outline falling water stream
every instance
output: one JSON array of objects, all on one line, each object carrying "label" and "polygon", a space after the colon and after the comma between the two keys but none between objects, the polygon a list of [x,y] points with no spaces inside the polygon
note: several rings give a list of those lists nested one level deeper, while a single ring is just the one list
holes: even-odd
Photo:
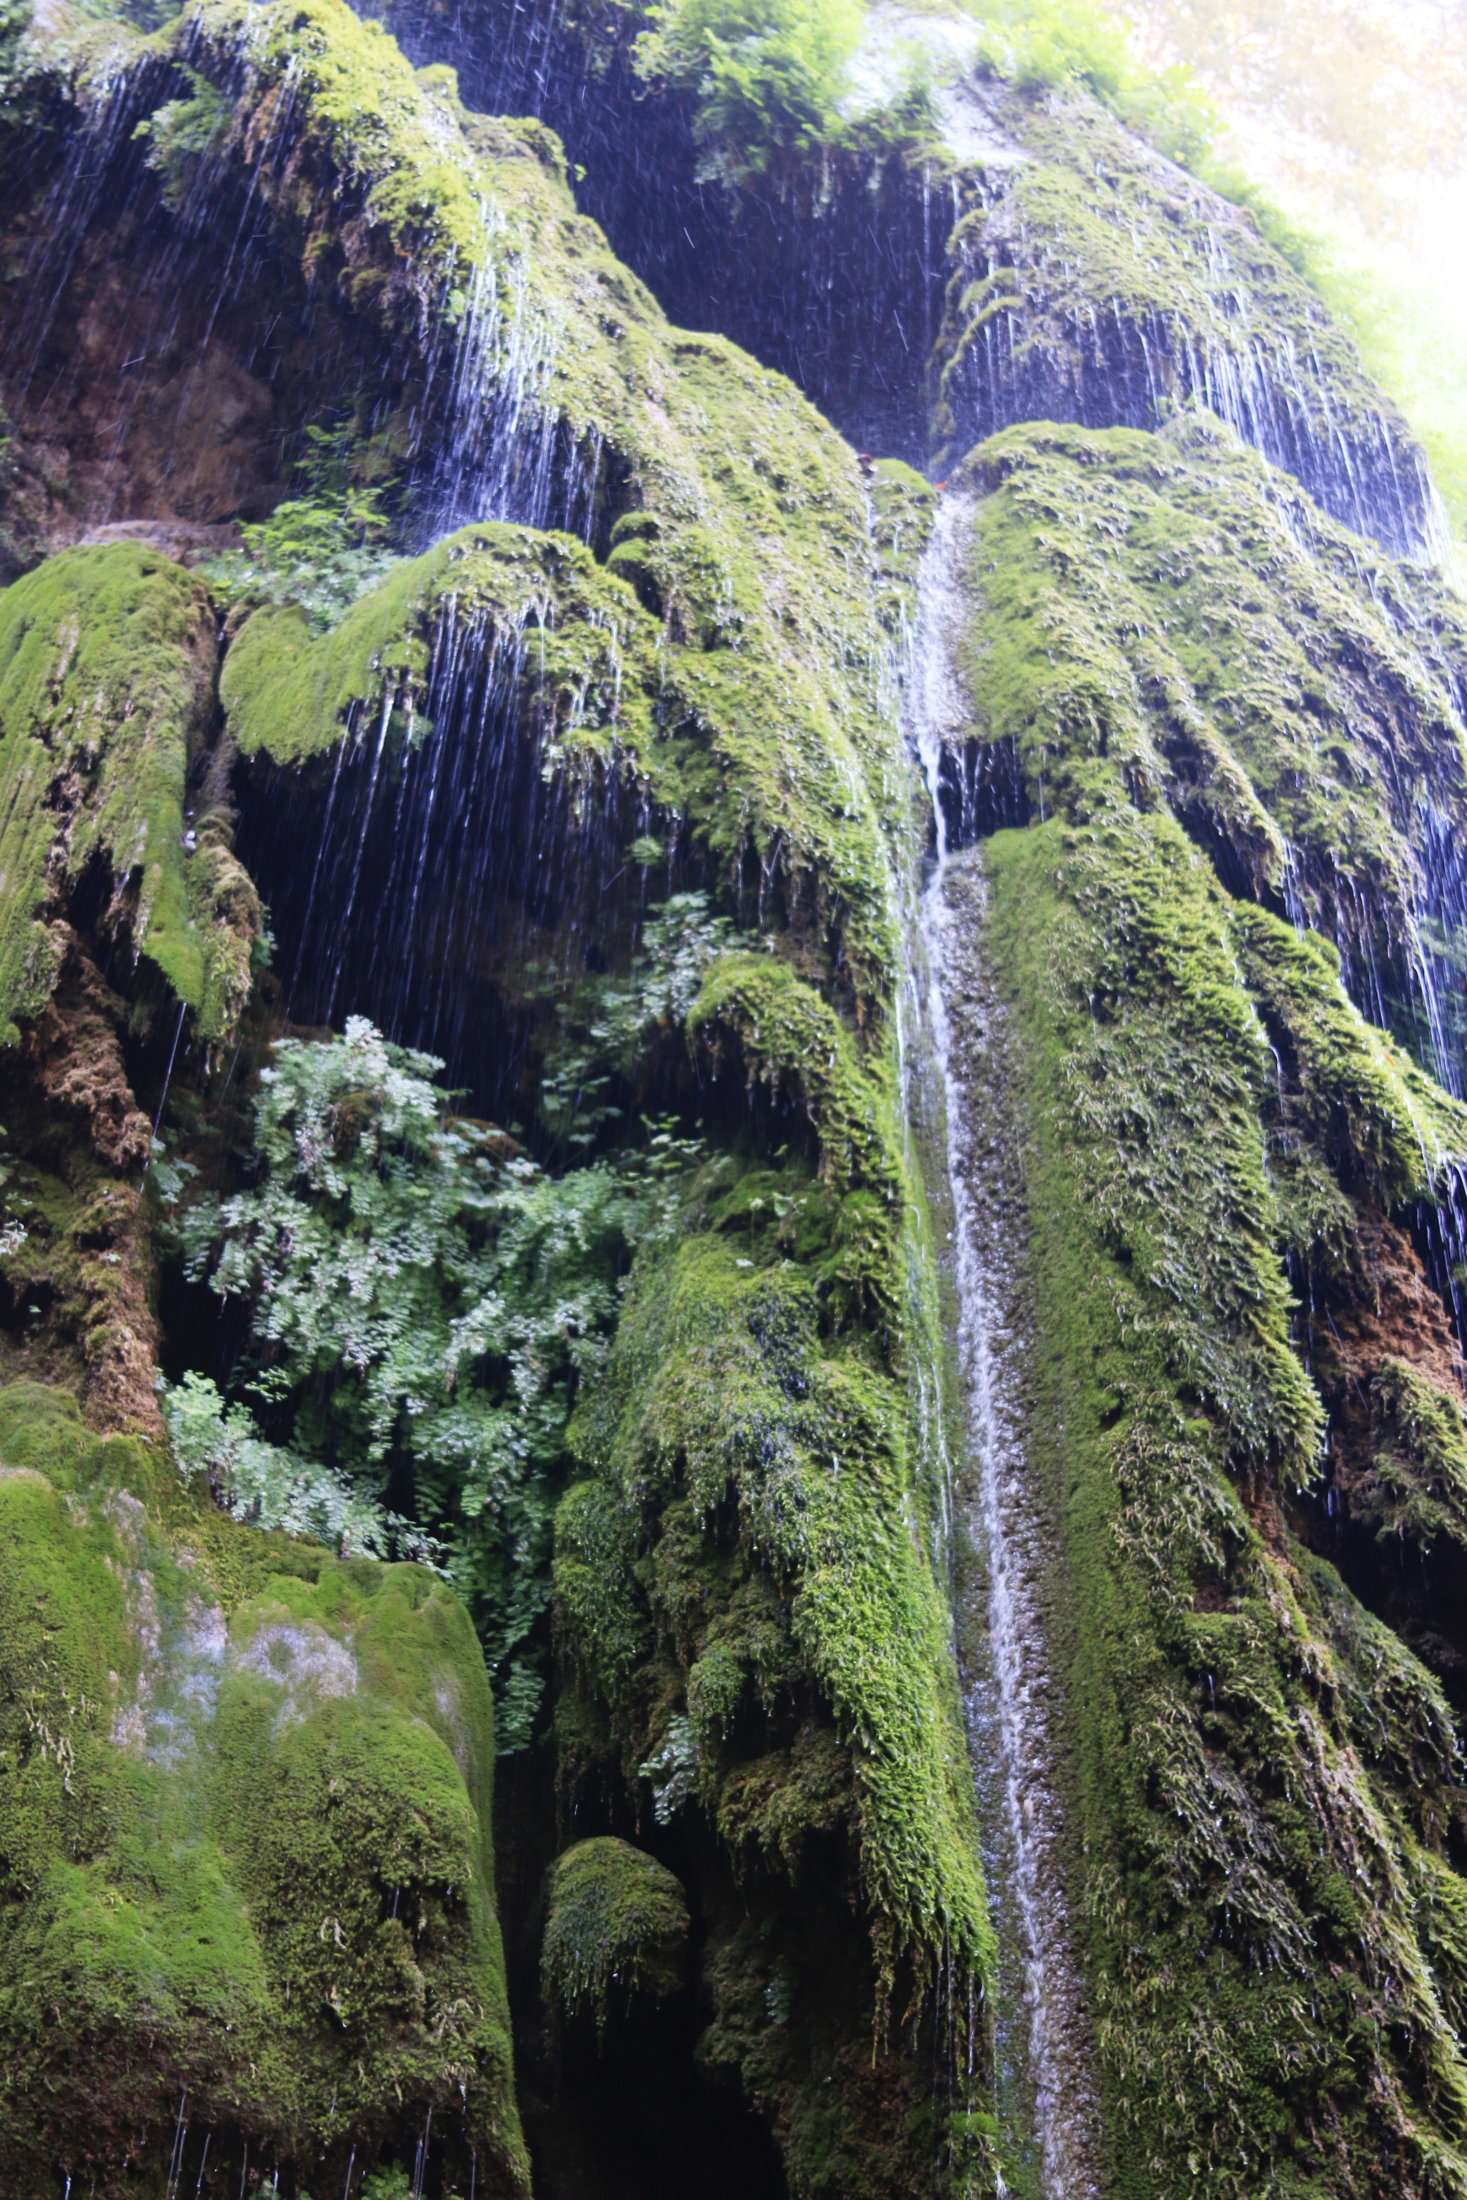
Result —
[{"label": "falling water stream", "polygon": [[961,568],[973,517],[972,503],[955,498],[942,505],[920,572],[909,726],[926,775],[937,823],[937,855],[919,909],[918,959],[925,967],[927,1037],[944,1137],[950,1246],[964,1429],[952,1480],[958,1649],[984,1851],[1000,1950],[995,2012],[995,2093],[1009,2174],[1046,2200],[1088,2200],[1095,2194],[1098,2118],[1089,2028],[1068,1918],[1058,1765],[1058,1713],[1049,1608],[1055,1569],[1053,1530],[1025,1440],[1031,1323],[1024,1274],[1024,1205],[1007,1072],[1005,1013],[988,971],[984,940],[988,890],[980,847],[949,852],[940,796],[944,754],[967,732],[969,715],[956,667],[955,645],[964,613]]},{"label": "falling water stream", "polygon": [[[1055,1601],[1058,1566],[1055,1499],[1037,1469],[1027,1431],[1034,1327],[1025,1266],[1025,1208],[1006,1007],[993,981],[986,939],[989,891],[982,845],[949,847],[948,809],[973,717],[957,666],[973,502],[958,494],[942,501],[920,571],[908,725],[932,797],[937,850],[917,911],[913,961],[922,995],[920,1060],[947,1223],[962,1421],[949,1490],[957,1643],[984,1856],[1000,1951],[992,2023],[1004,2193],[1029,2200],[1096,2200],[1100,2126],[1091,2029],[1069,1910]],[[517,932],[500,958],[539,953],[562,979],[577,941],[576,869],[627,838],[610,795],[603,815],[571,822],[513,736],[520,673],[549,600],[506,622],[447,614],[435,636],[422,741],[390,756],[391,693],[357,742],[339,744],[308,850],[262,802],[240,845],[295,948],[284,998],[303,1023],[367,1010],[397,1038],[434,1047],[463,1067],[487,1104],[507,1099],[476,1055],[510,1051],[486,1009],[503,971],[482,942]],[[492,516],[591,535],[604,454],[595,442],[569,447],[543,394],[561,332],[536,308],[519,266],[490,252],[496,217],[484,207],[486,251],[458,328],[427,355],[418,474],[423,535]],[[1420,548],[1421,484],[1397,478],[1395,448],[1381,431],[1378,480],[1356,483],[1357,453],[1334,422],[1308,419],[1303,380],[1285,390],[1277,358],[1247,349],[1186,361],[1185,384],[1269,455],[1339,467],[1332,506],[1384,538]],[[119,79],[57,185],[48,236],[58,237],[23,366],[30,376],[76,260],[76,238],[131,142],[138,88]],[[994,322],[970,372],[985,378],[973,401],[986,426],[1024,415],[1003,323]],[[1445,823],[1426,838],[1426,901],[1446,934],[1467,912],[1467,874]],[[1419,945],[1411,959],[1441,1078],[1461,1090],[1467,1071],[1439,1004],[1435,962]],[[259,194],[254,179],[243,196],[210,321],[257,270]],[[1449,1274],[1467,1241],[1467,1178],[1443,1204],[1441,1268]],[[208,178],[179,207],[167,267],[182,266],[190,226],[210,211]],[[167,2189],[182,2190],[188,2094],[180,2102]],[[1131,407],[1139,419],[1158,411],[1145,330],[1137,353],[1148,382]],[[431,2117],[414,2156],[413,2194],[428,2178]],[[1371,972],[1369,1012],[1387,1021],[1386,990]],[[1103,417],[1129,416],[1112,386]],[[153,348],[173,332],[161,312]],[[330,954],[307,966],[321,933]],[[1158,357],[1172,332],[1152,331]]]}]

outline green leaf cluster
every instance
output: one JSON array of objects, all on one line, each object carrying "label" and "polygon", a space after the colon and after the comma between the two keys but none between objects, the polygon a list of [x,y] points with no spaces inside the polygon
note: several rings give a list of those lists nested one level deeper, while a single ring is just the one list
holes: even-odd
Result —
[{"label": "green leaf cluster", "polygon": [[178,1385],[164,1385],[164,1413],[175,1456],[187,1476],[206,1482],[236,1520],[376,1557],[413,1559],[442,1571],[435,1561],[441,1545],[358,1490],[342,1476],[286,1447],[261,1439],[246,1407],[227,1404],[214,1382],[191,1370]]},{"label": "green leaf cluster", "polygon": [[[306,452],[298,462],[306,494],[282,501],[265,520],[241,526],[242,548],[223,552],[203,569],[212,587],[229,604],[300,604],[314,632],[326,631],[396,560],[385,539],[391,522],[380,489],[360,479],[363,463],[348,423],[332,428],[308,426]],[[158,124],[175,110],[167,108],[149,120],[155,146],[164,145],[169,159],[191,131],[208,127],[207,115],[177,124],[160,140]],[[175,103],[192,111],[197,102]],[[219,99],[206,83],[202,92]]]},{"label": "green leaf cluster", "polygon": [[351,1019],[343,1036],[320,1042],[282,1041],[261,1081],[254,1136],[255,1184],[227,1200],[197,1199],[177,1222],[189,1271],[249,1308],[250,1341],[238,1382],[286,1445],[263,1440],[246,1410],[193,1380],[170,1394],[169,1415],[182,1461],[212,1473],[235,1509],[334,1540],[349,1532],[372,1548],[410,1532],[381,1507],[387,1495],[441,1546],[442,1565],[473,1611],[500,1688],[502,1750],[524,1743],[540,1692],[532,1638],[547,1601],[552,1509],[565,1425],[578,1383],[601,1364],[627,1246],[648,1219],[649,1199],[637,1174],[601,1161],[552,1179],[494,1127],[452,1116],[434,1058],[389,1044],[363,1019]]},{"label": "green leaf cluster", "polygon": [[634,47],[635,64],[644,78],[695,93],[694,128],[702,153],[701,178],[738,184],[858,142],[910,134],[927,120],[927,95],[917,83],[900,92],[887,114],[854,120],[842,112],[850,91],[849,64],[861,40],[866,16],[860,0],[686,0],[652,9],[652,26]]},{"label": "green leaf cluster", "polygon": [[1212,105],[1186,68],[1151,69],[1136,59],[1127,25],[1093,0],[965,0],[968,9],[983,25],[979,55],[994,71],[1028,89],[1084,88],[1103,101],[1121,119],[1178,162],[1192,167],[1205,156],[1218,128]]},{"label": "green leaf cluster", "polygon": [[177,211],[200,164],[220,144],[232,117],[232,104],[221,91],[199,73],[188,68],[185,72],[193,89],[188,96],[165,103],[137,124],[133,136],[148,145],[147,162],[163,179],[163,201],[170,210]]},{"label": "green leaf cluster", "polygon": [[[638,952],[625,976],[597,980],[581,1016],[565,1010],[562,1042],[554,1051],[541,1082],[538,1107],[554,1137],[572,1151],[592,1146],[617,1111],[605,1097],[617,1071],[630,1068],[639,1052],[660,1035],[686,1024],[709,970],[722,954],[753,944],[727,919],[711,910],[707,895],[694,891],[671,896],[647,918]],[[654,1125],[646,1165],[659,1175],[694,1158],[697,1149],[675,1136],[670,1125]]]}]

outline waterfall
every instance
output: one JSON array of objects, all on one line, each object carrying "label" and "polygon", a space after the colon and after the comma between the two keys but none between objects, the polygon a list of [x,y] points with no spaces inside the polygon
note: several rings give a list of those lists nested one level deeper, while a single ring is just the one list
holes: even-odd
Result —
[{"label": "waterfall", "polygon": [[954,1482],[958,1639],[966,1718],[1001,1956],[995,2017],[995,2092],[1007,2155],[1036,2155],[1043,2200],[1087,2200],[1098,2192],[1098,2113],[1087,2012],[1068,1919],[1058,1767],[1058,1713],[1048,1605],[1055,1571],[1055,1532],[1028,1457],[1025,1423],[1029,1321],[1023,1263],[1024,1201],[1006,1067],[1010,1052],[1004,1010],[987,971],[983,940],[988,888],[980,848],[949,852],[943,808],[945,754],[964,732],[969,716],[957,668],[956,643],[964,611],[960,571],[974,516],[971,502],[956,498],[942,505],[920,570],[909,727],[926,775],[937,823],[937,859],[920,904],[918,948],[927,973],[927,1025],[946,1144],[947,1201],[964,1423]]}]

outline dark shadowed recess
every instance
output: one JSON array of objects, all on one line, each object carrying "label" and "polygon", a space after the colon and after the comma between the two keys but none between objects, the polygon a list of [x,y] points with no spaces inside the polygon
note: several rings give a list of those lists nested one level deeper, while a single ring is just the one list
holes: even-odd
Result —
[{"label": "dark shadowed recess", "polygon": [[157,81],[132,80],[93,126],[49,140],[55,165],[25,179],[30,203],[18,225],[24,244],[0,293],[0,398],[17,431],[19,479],[11,497],[34,541],[17,545],[22,559],[101,527],[157,522],[174,531],[169,547],[218,547],[188,533],[264,516],[286,491],[301,427],[319,407],[319,391],[374,390],[365,428],[401,403],[402,387],[381,373],[380,343],[337,308],[328,291],[308,288],[266,208],[226,170],[172,207],[133,130],[149,104],[189,86],[160,67]]},{"label": "dark shadowed recess", "polygon": [[[1369,411],[1332,417],[1318,390],[1292,384],[1276,359],[1249,375],[1227,356],[1196,346],[1174,316],[1158,313],[1135,315],[1116,302],[1077,322],[1065,343],[1036,341],[1036,316],[1028,305],[991,313],[944,392],[953,425],[938,462],[950,465],[987,438],[1020,421],[1049,420],[1098,429],[1121,427],[1153,431],[1175,405],[1196,402],[1224,419],[1274,466],[1294,477],[1325,511],[1402,559],[1431,556],[1437,523],[1427,463],[1398,420]],[[977,255],[962,273],[975,283],[1004,272],[1004,263]]]},{"label": "dark shadowed recess", "polygon": [[513,1121],[531,1099],[544,1059],[545,1025],[628,952],[640,874],[628,875],[622,853],[638,829],[615,777],[587,791],[583,808],[543,777],[537,752],[521,738],[512,708],[486,698],[490,670],[473,665],[464,710],[441,722],[410,752],[370,731],[301,768],[254,765],[242,782],[238,850],[269,908],[283,1012],[294,1026],[341,1028],[348,1016],[366,1016],[394,1041],[437,1054],[475,1113]]},{"label": "dark shadowed recess", "polygon": [[[557,1827],[552,1742],[546,1741],[530,1754],[500,1760],[496,1781],[497,1875],[512,2008],[515,2012],[517,2093],[534,2166],[535,2200],[736,2200],[784,2200],[787,2187],[778,2149],[766,2125],[746,2103],[734,2073],[709,2067],[698,2055],[698,2043],[714,2013],[701,1980],[708,1949],[707,1923],[695,1923],[686,1985],[668,2004],[614,2010],[600,2042],[589,2017],[560,2023],[544,2009],[539,1992],[540,1943],[545,1920],[544,1875],[547,1861],[570,1841],[604,1830],[604,1812],[577,1810],[569,1827]],[[686,1874],[686,1839],[671,1828],[623,1825],[615,1810],[616,1830]],[[720,1886],[737,1902],[725,1862],[712,1857]]]},{"label": "dark shadowed recess", "polygon": [[938,766],[937,798],[940,804],[947,849],[954,853],[1007,828],[1023,827],[1031,822],[1032,814],[1017,743],[1011,736],[995,742],[967,741],[959,747],[944,747]]},{"label": "dark shadowed recess", "polygon": [[824,176],[804,174],[785,191],[769,180],[738,189],[699,179],[689,100],[672,96],[646,97],[622,46],[610,31],[588,40],[566,29],[555,4],[435,8],[419,0],[402,0],[380,12],[416,64],[452,64],[466,103],[479,112],[536,116],[558,131],[574,170],[577,202],[605,231],[613,250],[648,284],[675,325],[723,334],[793,381],[856,448],[922,465],[927,461],[925,377],[942,310],[950,199],[900,160],[833,160]]},{"label": "dark shadowed recess", "polygon": [[[699,889],[748,927],[759,920],[759,867],[722,890],[705,853],[680,841],[678,820],[657,810],[615,769],[576,787],[545,776],[540,748],[525,738],[518,703],[501,690],[492,652],[464,652],[448,687],[429,697],[433,729],[411,750],[373,724],[304,766],[282,768],[261,760],[240,769],[237,849],[269,909],[278,1017],[295,1030],[341,1029],[348,1016],[366,1016],[392,1040],[437,1055],[466,1112],[516,1128],[552,1167],[570,1160],[534,1124],[537,1094],[559,1044],[578,1044],[596,1017],[601,982],[628,970],[648,915],[671,895]],[[815,1134],[802,1105],[787,1094],[747,1088],[736,1062],[719,1071],[675,1032],[639,1046],[635,1085],[617,1077],[600,1099],[612,1107],[606,1138],[635,1135],[638,1114],[667,1111],[733,1150],[760,1150],[763,1139],[814,1159]],[[633,843],[649,833],[661,841],[664,858],[652,867],[634,860]]]}]

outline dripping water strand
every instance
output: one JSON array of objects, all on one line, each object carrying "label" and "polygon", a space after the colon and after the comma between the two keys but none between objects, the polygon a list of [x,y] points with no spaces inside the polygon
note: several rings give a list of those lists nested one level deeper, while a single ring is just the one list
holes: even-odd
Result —
[{"label": "dripping water strand", "polygon": [[148,1153],[144,1161],[142,1175],[146,1178],[157,1146],[187,1012],[187,1001],[180,1000],[173,1038],[165,1071],[161,1093],[151,1130]]},{"label": "dripping water strand", "polygon": [[1022,1191],[1003,1090],[1004,1035],[1000,1008],[985,975],[981,931],[987,893],[977,852],[950,857],[942,804],[944,756],[962,740],[971,716],[956,671],[956,645],[965,615],[960,573],[973,518],[971,505],[955,498],[941,506],[921,571],[912,681],[911,733],[926,775],[936,821],[937,861],[921,903],[921,943],[928,972],[927,1020],[945,1120],[959,1353],[968,1443],[955,1471],[959,1585],[958,1626],[965,1704],[991,1893],[1002,1951],[995,2023],[995,2096],[1008,2150],[1027,2155],[1024,2127],[1031,2122],[1044,2200],[1093,2200],[1098,2124],[1090,2033],[1068,1914],[1057,1768],[1057,1715],[1046,1602],[1054,1561],[1052,1534],[1030,1470],[1024,1434],[1025,1312],[1017,1243],[1022,1238]]}]

